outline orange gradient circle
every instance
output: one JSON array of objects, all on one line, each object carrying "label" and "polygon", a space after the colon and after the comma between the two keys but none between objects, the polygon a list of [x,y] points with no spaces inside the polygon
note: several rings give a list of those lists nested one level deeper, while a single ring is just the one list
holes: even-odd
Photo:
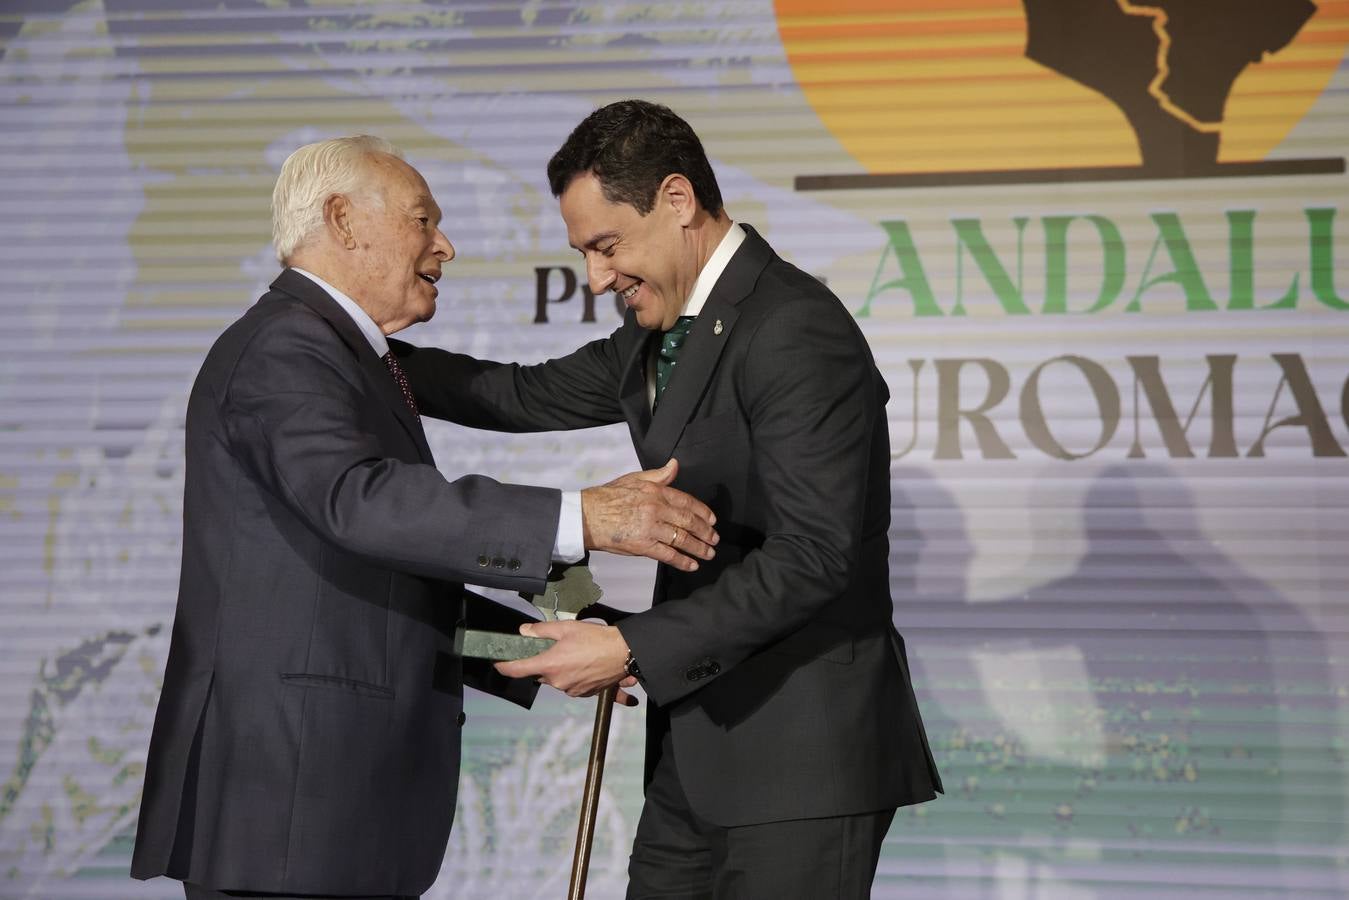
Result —
[{"label": "orange gradient circle", "polygon": [[[1141,161],[1136,139],[1122,112],[1106,97],[1025,57],[1026,15],[1019,0],[775,0],[779,33],[797,82],[824,125],[869,173],[880,173],[1134,165]],[[1287,47],[1244,69],[1229,95],[1221,128],[1220,161],[1262,160],[1285,138],[1321,95],[1349,46],[1349,0],[1319,0],[1317,11]]]}]

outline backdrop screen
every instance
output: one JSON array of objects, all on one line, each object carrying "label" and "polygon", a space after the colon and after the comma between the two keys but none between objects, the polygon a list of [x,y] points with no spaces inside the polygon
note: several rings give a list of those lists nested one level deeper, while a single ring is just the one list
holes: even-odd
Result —
[{"label": "backdrop screen", "polygon": [[[365,131],[394,140],[433,187],[458,255],[445,272],[438,315],[401,336],[488,358],[537,362],[609,333],[620,321],[612,295],[591,296],[545,181],[544,164],[574,125],[599,104],[634,95],[671,105],[702,135],[732,218],[754,225],[782,255],[828,283],[858,319],[891,386],[892,591],[946,795],[900,812],[883,849],[876,898],[1342,897],[1349,892],[1345,823],[1349,664],[1349,188],[1349,3],[1344,0],[890,0],[690,2],[344,2],[327,0],[7,0],[0,8],[0,897],[181,897],[177,883],[126,877],[146,751],[174,610],[180,557],[185,397],[208,346],[275,277],[267,205],[281,161],[302,142]],[[547,691],[532,713],[471,696],[456,826],[432,898],[563,897],[594,705]],[[520,438],[429,424],[441,470],[577,489],[637,467],[624,428]],[[641,712],[617,711],[588,894],[619,898],[641,796]],[[607,558],[595,565],[609,602],[635,610],[649,603],[652,566]]]}]

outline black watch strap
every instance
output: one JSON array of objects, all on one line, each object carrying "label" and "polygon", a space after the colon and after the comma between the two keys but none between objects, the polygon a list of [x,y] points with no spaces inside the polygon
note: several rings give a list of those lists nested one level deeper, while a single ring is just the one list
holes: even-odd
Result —
[{"label": "black watch strap", "polygon": [[633,677],[641,681],[642,679],[642,672],[634,655],[630,650],[624,665],[624,672],[626,676]]}]

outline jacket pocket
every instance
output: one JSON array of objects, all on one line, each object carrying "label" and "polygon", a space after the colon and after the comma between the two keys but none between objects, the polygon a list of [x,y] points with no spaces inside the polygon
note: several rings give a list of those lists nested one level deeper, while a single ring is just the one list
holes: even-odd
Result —
[{"label": "jacket pocket", "polygon": [[367,682],[335,676],[309,673],[281,673],[280,677],[283,684],[304,687],[314,687],[339,692],[345,692],[370,697],[393,700],[395,693],[391,688]]}]

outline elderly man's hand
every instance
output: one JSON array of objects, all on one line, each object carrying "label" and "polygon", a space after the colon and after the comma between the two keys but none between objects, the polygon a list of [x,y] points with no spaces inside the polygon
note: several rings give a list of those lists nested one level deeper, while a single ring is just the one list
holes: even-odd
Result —
[{"label": "elderly man's hand", "polygon": [[677,472],[677,461],[672,459],[662,468],[627,474],[604,485],[585,489],[581,493],[584,541],[585,548],[625,555],[644,556],[689,572],[698,569],[698,560],[712,559],[718,538],[713,528],[715,516],[705,504],[684,492],[669,487]]}]

